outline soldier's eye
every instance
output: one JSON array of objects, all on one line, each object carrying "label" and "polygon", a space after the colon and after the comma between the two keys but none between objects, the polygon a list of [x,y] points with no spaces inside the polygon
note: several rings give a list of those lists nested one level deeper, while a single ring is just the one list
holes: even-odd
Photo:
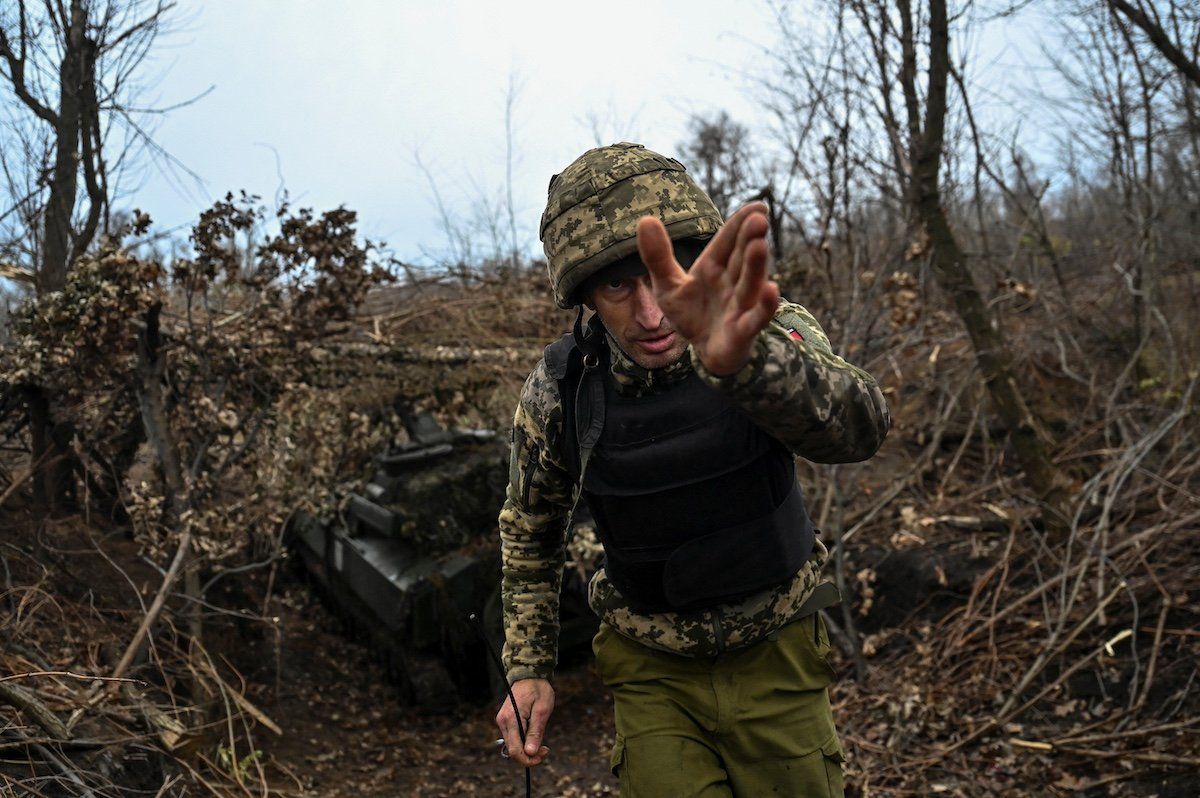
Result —
[{"label": "soldier's eye", "polygon": [[608,282],[607,287],[611,289],[618,289],[623,286],[624,281],[620,279],[613,279]]}]

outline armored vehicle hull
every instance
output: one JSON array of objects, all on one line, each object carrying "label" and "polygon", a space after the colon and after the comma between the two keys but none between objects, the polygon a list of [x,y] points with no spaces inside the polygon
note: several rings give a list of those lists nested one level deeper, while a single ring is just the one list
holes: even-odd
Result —
[{"label": "armored vehicle hull", "polygon": [[[409,441],[377,458],[375,473],[359,493],[349,494],[337,517],[319,518],[297,511],[289,521],[287,539],[311,581],[341,617],[349,634],[374,648],[405,703],[450,707],[458,699],[481,699],[500,694],[504,682],[491,666],[480,631],[498,651],[503,641],[499,592],[500,562],[496,521],[507,479],[507,446],[490,431],[443,430],[426,414],[409,423]],[[587,568],[568,569],[563,596],[563,648],[566,655],[588,643],[598,623],[585,601]],[[468,620],[473,613],[483,620],[481,624]]]}]

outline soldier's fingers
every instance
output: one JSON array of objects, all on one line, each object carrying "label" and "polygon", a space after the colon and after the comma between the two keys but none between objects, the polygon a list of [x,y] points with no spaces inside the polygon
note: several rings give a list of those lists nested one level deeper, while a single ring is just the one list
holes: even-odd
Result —
[{"label": "soldier's fingers", "polygon": [[782,298],[780,289],[778,284],[772,280],[768,280],[763,289],[760,301],[764,310],[768,315],[767,321],[774,317],[774,315],[778,309]]},{"label": "soldier's fingers", "polygon": [[650,275],[655,292],[671,291],[686,279],[686,273],[675,259],[671,240],[662,221],[652,216],[640,218],[637,227],[637,243],[639,254]]},{"label": "soldier's fingers", "polygon": [[504,740],[506,749],[510,757],[516,759],[524,756],[521,740],[521,735],[516,722],[515,715],[510,704],[506,702],[496,716],[496,722],[500,729]]},{"label": "soldier's fingers", "polygon": [[734,325],[736,334],[740,337],[750,338],[756,335],[768,324],[778,308],[780,300],[780,292],[777,284],[769,280],[762,288],[760,295],[753,307],[738,317]]},{"label": "soldier's fingers", "polygon": [[525,747],[526,754],[533,756],[538,752],[542,745],[549,717],[553,709],[553,700],[543,699],[534,704],[527,728]]},{"label": "soldier's fingers", "polygon": [[[514,762],[526,767],[533,767],[543,762],[550,750],[546,745],[540,745],[531,752],[522,746],[518,735],[514,741],[506,740],[510,757]],[[526,740],[528,744],[529,737],[527,732]]]},{"label": "soldier's fingers", "polygon": [[765,237],[767,222],[764,214],[751,211],[747,213],[738,231],[737,239],[734,250],[731,254],[726,276],[730,284],[737,286],[743,274],[748,247],[755,241]]},{"label": "soldier's fingers", "polygon": [[[754,237],[746,243],[739,266],[740,270],[735,287],[735,300],[738,308],[746,308],[756,302],[766,281],[768,258],[768,248],[764,238]],[[745,227],[750,227],[752,222],[748,221]]]},{"label": "soldier's fingers", "polygon": [[547,746],[542,746],[534,756],[527,755],[522,751],[519,756],[513,756],[512,760],[525,767],[535,767],[543,763],[549,754],[550,750]]},{"label": "soldier's fingers", "polygon": [[761,202],[752,202],[741,208],[728,218],[706,248],[702,256],[706,261],[710,261],[723,269],[727,266],[737,244],[738,233],[743,222],[751,215],[756,213],[765,214],[768,208]]}]

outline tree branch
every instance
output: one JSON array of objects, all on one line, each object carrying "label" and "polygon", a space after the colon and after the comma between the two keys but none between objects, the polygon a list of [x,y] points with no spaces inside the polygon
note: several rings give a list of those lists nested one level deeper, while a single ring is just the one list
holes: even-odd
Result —
[{"label": "tree branch", "polygon": [[30,93],[26,84],[24,75],[25,61],[14,52],[5,31],[0,27],[0,54],[9,66],[9,80],[17,97],[37,116],[57,129],[59,122],[58,116]]},{"label": "tree branch", "polygon": [[80,121],[81,158],[85,185],[89,202],[88,213],[83,226],[75,238],[70,259],[72,263],[84,253],[94,238],[107,202],[107,192],[103,184],[104,174],[103,140],[100,131],[99,109],[96,94],[95,60],[96,52],[88,52],[82,89]]},{"label": "tree branch", "polygon": [[1193,61],[1171,41],[1161,26],[1155,23],[1140,9],[1123,0],[1105,0],[1110,8],[1121,13],[1146,34],[1152,45],[1195,86],[1200,89],[1200,65]]}]

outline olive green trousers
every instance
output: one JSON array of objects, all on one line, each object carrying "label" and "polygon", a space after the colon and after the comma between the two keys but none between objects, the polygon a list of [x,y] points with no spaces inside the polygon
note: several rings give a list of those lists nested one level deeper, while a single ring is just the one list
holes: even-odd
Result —
[{"label": "olive green trousers", "polygon": [[619,776],[622,798],[755,798],[774,795],[795,798],[843,797],[842,757],[826,689],[835,675],[826,660],[830,642],[818,613],[790,624],[755,645],[706,658],[690,658],[657,651],[626,638],[603,623],[593,642],[597,672],[613,693],[617,736],[612,756],[613,773]]}]

